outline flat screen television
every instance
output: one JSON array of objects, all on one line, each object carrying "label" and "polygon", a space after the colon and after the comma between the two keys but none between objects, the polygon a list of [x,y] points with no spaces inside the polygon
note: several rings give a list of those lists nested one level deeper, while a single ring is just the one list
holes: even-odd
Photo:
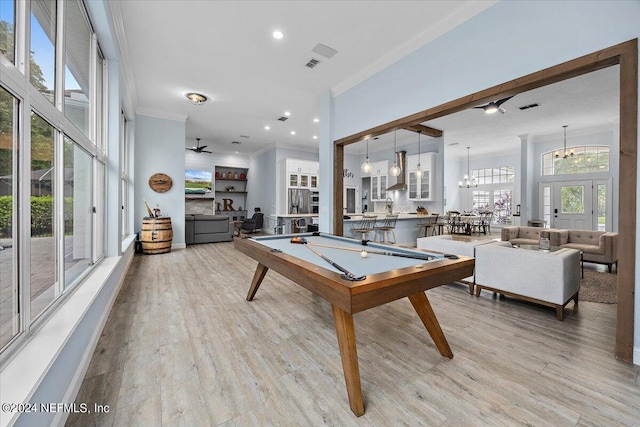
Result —
[{"label": "flat screen television", "polygon": [[185,172],[185,194],[207,194],[211,193],[212,185],[212,179],[213,175],[211,171],[193,170],[186,169]]}]

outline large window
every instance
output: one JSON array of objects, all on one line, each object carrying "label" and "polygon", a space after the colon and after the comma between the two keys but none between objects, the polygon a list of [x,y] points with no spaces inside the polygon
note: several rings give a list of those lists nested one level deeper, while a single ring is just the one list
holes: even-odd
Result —
[{"label": "large window", "polygon": [[55,299],[56,289],[56,229],[55,192],[56,188],[55,151],[55,139],[54,128],[36,113],[31,114],[31,220],[30,263],[31,267],[30,284],[31,318],[35,319]]},{"label": "large window", "polygon": [[476,190],[472,191],[472,202],[473,210],[478,212],[489,211],[493,212],[492,223],[495,224],[510,224],[512,216],[512,188],[494,188],[496,189]]},{"label": "large window", "polygon": [[[0,0],[0,130],[0,359],[6,355],[6,350],[20,341],[51,312],[50,308],[63,300],[69,287],[80,283],[95,261],[104,255],[105,207],[105,164],[103,119],[97,115],[106,111],[102,105],[106,98],[102,92],[106,86],[102,84],[105,64],[82,2],[78,0]],[[10,79],[4,71],[8,66],[17,69],[16,58],[29,58],[28,79]],[[33,92],[33,87],[45,97],[18,95]],[[24,38],[14,28],[28,29]]]},{"label": "large window", "polygon": [[[542,174],[546,176],[549,175],[563,175],[583,173],[609,172],[609,146],[577,146],[575,147],[570,147],[566,150],[575,154],[566,158],[562,157],[555,157],[556,150],[546,153],[542,155]],[[560,152],[564,152],[563,148]]]},{"label": "large window", "polygon": [[2,0],[0,3],[0,55],[2,55],[14,64],[15,62],[15,6],[13,1]]},{"label": "large window", "polygon": [[65,288],[71,285],[88,267],[91,263],[92,238],[91,229],[93,204],[92,187],[92,159],[90,155],[71,140],[65,136],[64,141],[64,232],[64,248]]},{"label": "large window", "polygon": [[510,224],[512,216],[512,200],[513,186],[504,184],[513,184],[515,180],[514,166],[501,166],[492,168],[474,169],[471,176],[475,177],[478,184],[478,189],[471,192],[472,202],[472,210],[481,212],[484,211],[493,211],[492,224]]},{"label": "large window", "polygon": [[4,347],[19,331],[18,289],[17,270],[17,223],[16,219],[17,211],[17,202],[16,198],[18,186],[16,163],[17,146],[18,100],[0,86],[0,271],[0,348]]},{"label": "large window", "polygon": [[90,131],[89,126],[89,109],[91,89],[91,41],[92,35],[81,4],[76,0],[70,0],[65,3],[65,68],[64,86],[65,90],[64,103],[64,112],[66,117],[88,136]]},{"label": "large window", "polygon": [[513,183],[515,175],[513,166],[503,166],[503,167],[480,169],[476,169],[472,171],[472,176],[476,178],[476,182],[480,185],[490,184],[507,183]]},{"label": "large window", "polygon": [[124,239],[129,233],[129,226],[128,222],[129,212],[129,163],[128,122],[123,111],[121,111],[121,118],[120,127],[121,131],[120,138],[120,147],[122,171],[121,174],[121,196],[122,200],[121,211],[121,235]]},{"label": "large window", "polygon": [[37,88],[51,103],[55,103],[54,95],[55,83],[55,63],[56,19],[56,2],[47,0],[31,0],[31,30],[30,51],[32,57],[30,63],[30,78],[31,84]]}]

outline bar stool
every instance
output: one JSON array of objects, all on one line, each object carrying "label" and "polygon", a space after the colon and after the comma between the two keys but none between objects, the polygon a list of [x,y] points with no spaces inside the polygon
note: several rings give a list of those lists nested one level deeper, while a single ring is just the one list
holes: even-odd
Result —
[{"label": "bar stool", "polygon": [[424,238],[430,235],[434,235],[439,234],[438,229],[438,225],[437,225],[439,214],[433,214],[426,217],[424,221],[418,224],[419,229],[418,232],[418,238],[424,228]]},{"label": "bar stool", "polygon": [[293,219],[293,233],[300,233],[307,232],[307,225],[308,225],[305,218],[297,218]]},{"label": "bar stool", "polygon": [[387,242],[388,232],[393,236],[393,243],[396,243],[396,237],[394,232],[398,215],[386,215],[381,226],[375,226],[374,229],[376,238],[381,233],[382,239],[378,241],[385,243]]},{"label": "bar stool", "polygon": [[373,215],[363,215],[360,221],[359,221],[352,226],[351,231],[352,235],[360,234],[361,240],[367,240],[368,234],[373,231],[377,220],[377,216]]}]

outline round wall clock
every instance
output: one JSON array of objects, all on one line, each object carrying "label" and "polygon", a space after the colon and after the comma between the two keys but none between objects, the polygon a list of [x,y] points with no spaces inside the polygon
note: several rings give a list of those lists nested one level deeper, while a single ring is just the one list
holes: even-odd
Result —
[{"label": "round wall clock", "polygon": [[172,185],[172,179],[167,175],[163,173],[157,173],[152,175],[149,179],[149,184],[150,188],[156,192],[161,193],[166,192],[171,189]]}]

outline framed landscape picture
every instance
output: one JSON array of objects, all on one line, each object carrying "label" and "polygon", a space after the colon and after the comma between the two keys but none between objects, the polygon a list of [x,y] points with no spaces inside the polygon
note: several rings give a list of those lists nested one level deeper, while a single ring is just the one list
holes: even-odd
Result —
[{"label": "framed landscape picture", "polygon": [[211,193],[212,185],[212,171],[192,170],[187,169],[185,172],[185,194],[206,194]]}]

